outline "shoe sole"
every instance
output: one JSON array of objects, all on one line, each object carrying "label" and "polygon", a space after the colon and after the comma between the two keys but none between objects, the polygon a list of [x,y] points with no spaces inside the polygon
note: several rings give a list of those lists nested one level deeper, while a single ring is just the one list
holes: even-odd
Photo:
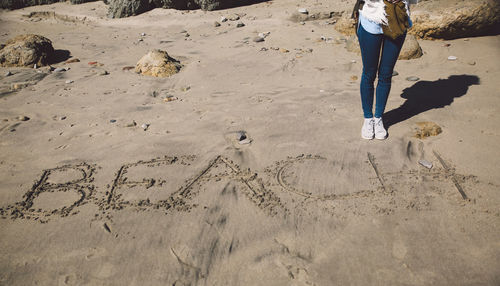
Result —
[{"label": "shoe sole", "polygon": [[361,137],[363,138],[361,139],[370,140],[374,139],[374,137],[364,137],[363,134]]},{"label": "shoe sole", "polygon": [[375,139],[382,140],[388,139],[386,138],[389,136],[385,135],[384,137],[379,137],[375,136]]}]

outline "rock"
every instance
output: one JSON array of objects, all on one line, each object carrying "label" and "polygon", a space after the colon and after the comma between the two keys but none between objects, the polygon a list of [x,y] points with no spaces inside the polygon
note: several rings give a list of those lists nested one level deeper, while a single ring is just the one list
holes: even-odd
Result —
[{"label": "rock", "polygon": [[238,28],[243,27],[246,25],[244,23],[240,21],[241,22],[238,22],[236,27]]},{"label": "rock", "polygon": [[7,67],[17,66],[20,67],[26,67],[35,65],[41,66],[49,64],[54,54],[54,49],[50,40],[40,35],[28,34],[20,35],[7,41],[4,46],[0,51],[0,66]]},{"label": "rock", "polygon": [[225,17],[223,16],[222,16],[221,17],[221,22],[225,22],[229,20]]},{"label": "rock", "polygon": [[[112,18],[120,18],[135,15],[157,8],[163,8],[185,10],[201,9],[210,11],[218,9],[224,9],[229,8],[261,2],[261,0],[181,0],[183,1],[177,0],[107,0],[109,6],[108,11],[108,16]],[[44,0],[47,1],[55,1],[53,0]],[[10,1],[8,0],[0,0],[3,1]]]},{"label": "rock", "polygon": [[68,117],[64,116],[62,116],[58,119],[60,120],[61,120],[61,121],[66,119]]},{"label": "rock", "polygon": [[237,140],[240,141],[247,139],[247,135],[246,135],[245,131],[238,131],[237,133],[236,131]]},{"label": "rock", "polygon": [[104,70],[100,72],[99,71],[99,75],[104,76],[105,75],[109,75],[109,72],[105,70]]},{"label": "rock", "polygon": [[79,62],[81,61],[77,58],[73,58],[75,59],[70,59],[64,62],[67,63],[65,64]]},{"label": "rock", "polygon": [[26,116],[18,116],[17,119],[21,121],[26,121],[30,120],[30,118]]},{"label": "rock", "polygon": [[304,14],[308,14],[309,13],[307,9],[303,8],[299,8],[298,11],[299,13]]},{"label": "rock", "polygon": [[417,81],[421,79],[415,76],[410,76],[405,79],[408,81]]},{"label": "rock", "polygon": [[420,162],[418,163],[425,167],[429,169],[431,169],[433,166],[434,165],[430,162],[424,159],[417,161]]},{"label": "rock", "polygon": [[249,144],[253,141],[252,140],[248,138],[245,139],[238,142],[240,145],[244,145]]},{"label": "rock", "polygon": [[214,27],[218,27],[222,25],[218,22],[216,20],[214,23]]},{"label": "rock", "polygon": [[443,132],[440,126],[433,122],[418,122],[415,134],[415,137],[421,139],[425,139],[426,137],[435,136]]},{"label": "rock", "polygon": [[398,72],[394,70],[392,76],[395,77],[393,76],[397,76],[400,74]]},{"label": "rock", "polygon": [[287,53],[290,51],[284,48],[280,48],[279,51],[283,53]]},{"label": "rock", "polygon": [[474,61],[469,61],[468,64],[474,66],[472,65],[476,65],[476,62]]},{"label": "rock", "polygon": [[447,1],[437,0],[427,0],[413,7],[412,12],[412,18],[414,26],[410,29],[410,33],[414,34],[423,39],[453,39],[474,36],[479,36],[493,34],[498,34],[500,30],[500,1],[496,0],[480,0],[473,1],[451,0]]},{"label": "rock", "polygon": [[334,29],[346,36],[356,35],[355,34],[356,28],[356,24],[354,20],[350,18],[342,17],[343,18],[339,18],[334,26]]},{"label": "rock", "polygon": [[172,96],[168,96],[164,98],[164,102],[169,102],[177,100],[179,98]]},{"label": "rock", "polygon": [[9,71],[7,71],[5,75],[6,77],[9,76],[14,75]]},{"label": "rock", "polygon": [[127,124],[126,127],[133,127],[137,126],[137,124],[133,119],[132,123]]},{"label": "rock", "polygon": [[142,32],[141,35],[142,37],[146,36],[146,33]]},{"label": "rock", "polygon": [[451,61],[453,61],[457,60],[457,57],[455,56],[449,56],[447,59]]},{"label": "rock", "polygon": [[231,15],[227,18],[231,21],[236,21],[240,19],[240,16],[237,14],[233,14]]},{"label": "rock", "polygon": [[355,81],[357,81],[358,77],[356,75],[352,75],[350,78],[350,80],[354,82]]},{"label": "rock", "polygon": [[53,70],[53,71],[57,73],[60,72],[64,72],[67,70],[64,68],[60,67]]},{"label": "rock", "polygon": [[[398,59],[401,60],[406,60],[418,58],[422,56],[423,54],[422,50],[415,36],[411,35],[407,35],[399,56]],[[347,38],[346,43],[346,49],[351,52],[358,53],[356,54],[361,54],[361,53],[357,36],[353,35]]]},{"label": "rock", "polygon": [[175,59],[170,57],[166,51],[156,49],[143,56],[136,65],[135,72],[140,74],[147,75],[157,77],[168,77],[179,72],[182,66],[179,61]]},{"label": "rock", "polygon": [[406,38],[398,58],[400,60],[408,60],[413,59],[420,58],[423,54],[422,50],[415,36],[410,34],[409,33],[406,37]]},{"label": "rock", "polygon": [[262,37],[254,37],[253,40],[255,42],[263,42],[264,40],[264,38]]},{"label": "rock", "polygon": [[70,84],[74,82],[73,80],[66,80],[65,82],[66,84]]},{"label": "rock", "polygon": [[115,119],[111,119],[110,122],[111,123],[115,123],[117,121]]},{"label": "rock", "polygon": [[121,69],[124,71],[128,71],[136,68],[132,66],[126,66]]},{"label": "rock", "polygon": [[[0,0],[0,8],[3,9],[18,9],[30,6],[33,6],[45,4],[49,4],[61,2],[60,0],[26,0],[20,1],[4,0]],[[71,4],[78,4],[96,1],[94,0],[70,0]]]},{"label": "rock", "polygon": [[145,131],[149,128],[150,124],[145,123],[141,125],[141,128]]}]

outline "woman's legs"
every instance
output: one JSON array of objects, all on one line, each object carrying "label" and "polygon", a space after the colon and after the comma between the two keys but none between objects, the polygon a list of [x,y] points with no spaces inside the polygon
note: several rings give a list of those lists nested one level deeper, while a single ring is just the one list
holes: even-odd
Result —
[{"label": "woman's legs", "polygon": [[[373,116],[374,81],[377,74],[380,52],[384,36],[380,34],[372,34],[363,29],[362,25],[359,25],[358,32],[358,37],[361,51],[363,66],[363,70],[360,87],[361,99],[364,116],[366,118],[372,118]],[[377,89],[377,101],[378,99],[378,87]]]},{"label": "woman's legs", "polygon": [[382,53],[378,70],[378,81],[376,89],[376,97],[375,114],[375,118],[381,118],[384,112],[391,87],[391,83],[393,71],[395,65],[406,36],[406,34],[394,40],[384,37],[383,44]]}]

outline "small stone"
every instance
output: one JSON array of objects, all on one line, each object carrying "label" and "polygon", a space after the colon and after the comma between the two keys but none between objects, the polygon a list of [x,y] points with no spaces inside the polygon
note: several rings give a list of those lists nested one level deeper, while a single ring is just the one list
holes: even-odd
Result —
[{"label": "small stone", "polygon": [[186,86],[188,87],[183,87],[182,86],[181,91],[186,92],[189,90],[190,90],[190,86]]},{"label": "small stone", "polygon": [[28,121],[30,118],[26,116],[18,116],[17,119],[21,121]]},{"label": "small stone", "polygon": [[405,79],[408,81],[417,81],[421,79],[415,76],[410,76]]},{"label": "small stone", "polygon": [[75,59],[70,59],[64,62],[68,64],[69,63],[81,62],[80,61],[78,58],[73,58]]},{"label": "small stone", "polygon": [[309,13],[307,9],[305,8],[299,8],[298,11],[299,13],[304,14],[308,14]]},{"label": "small stone", "polygon": [[115,119],[111,119],[110,122],[111,123],[115,123],[117,121]]},{"label": "small stone", "polygon": [[280,50],[279,48],[280,52],[284,53],[288,53],[290,51],[284,48],[280,48]]},{"label": "small stone", "polygon": [[121,69],[124,71],[126,71],[131,70],[135,68],[134,66],[126,66]]},{"label": "small stone", "polygon": [[420,139],[424,139],[427,137],[431,136],[435,136],[443,132],[440,126],[433,122],[417,122],[417,129],[415,133],[415,137]]},{"label": "small stone", "polygon": [[418,163],[425,167],[429,169],[431,169],[433,166],[434,165],[430,162],[424,159],[417,161],[420,162]]},{"label": "small stone", "polygon": [[473,66],[477,64],[476,63],[475,61],[469,61],[468,64]]},{"label": "small stone", "polygon": [[164,98],[164,102],[168,102],[177,100],[179,98],[172,96],[168,96]]},{"label": "small stone", "polygon": [[66,119],[68,117],[64,116],[62,116],[59,118],[61,121]]},{"label": "small stone", "polygon": [[263,42],[264,40],[264,38],[259,36],[260,37],[254,37],[253,40],[255,42]]},{"label": "small stone", "polygon": [[237,140],[239,141],[243,141],[241,140],[247,139],[247,137],[245,131],[238,131],[237,134]]},{"label": "small stone", "polygon": [[66,84],[70,84],[74,82],[73,80],[66,80],[65,82]]},{"label": "small stone", "polygon": [[305,25],[306,23],[303,21],[300,22],[301,25]]},{"label": "small stone", "polygon": [[187,33],[185,35],[186,39],[188,37],[190,37],[190,35],[191,34]]},{"label": "small stone", "polygon": [[400,74],[398,72],[394,70],[392,76],[397,76]]},{"label": "small stone", "polygon": [[246,25],[244,23],[240,21],[241,22],[238,22],[236,27],[238,28],[243,27]]},{"label": "small stone", "polygon": [[227,18],[232,21],[236,21],[240,19],[240,16],[238,14],[235,14],[231,15]]},{"label": "small stone", "polygon": [[263,47],[259,50],[262,51],[267,51],[268,49],[269,48]]},{"label": "small stone", "polygon": [[222,25],[218,22],[216,20],[214,23],[214,27],[218,27]]},{"label": "small stone", "polygon": [[221,16],[221,20],[219,21],[224,22],[228,21],[228,20],[226,17],[222,16]]},{"label": "small stone", "polygon": [[358,77],[355,75],[354,75],[350,77],[350,80],[353,81],[357,81]]},{"label": "small stone", "polygon": [[142,35],[143,37],[146,36],[146,33],[142,32],[144,33],[141,33],[141,37]]},{"label": "small stone", "polygon": [[141,38],[140,38],[136,41],[141,42],[144,40]]},{"label": "small stone", "polygon": [[109,75],[109,72],[105,70],[104,70],[100,72],[99,75],[104,76],[105,75]]},{"label": "small stone", "polygon": [[453,61],[457,60],[457,57],[455,56],[449,56],[447,59],[451,61]]},{"label": "small stone", "polygon": [[134,121],[132,121],[132,123],[127,124],[126,127],[133,127],[137,126],[137,123]]},{"label": "small stone", "polygon": [[64,72],[67,70],[64,68],[61,67],[54,69],[54,72]]},{"label": "small stone", "polygon": [[252,142],[251,139],[247,138],[238,142],[240,145],[250,144]]},{"label": "small stone", "polygon": [[145,123],[141,125],[141,128],[145,131],[149,128],[150,124],[147,124]]},{"label": "small stone", "polygon": [[452,45],[448,43],[445,43],[444,45],[443,43],[443,47],[449,47]]},{"label": "small stone", "polygon": [[4,75],[7,76],[5,77],[13,75],[10,71],[6,71],[8,72]]},{"label": "small stone", "polygon": [[356,60],[351,60],[351,63],[356,63]]}]

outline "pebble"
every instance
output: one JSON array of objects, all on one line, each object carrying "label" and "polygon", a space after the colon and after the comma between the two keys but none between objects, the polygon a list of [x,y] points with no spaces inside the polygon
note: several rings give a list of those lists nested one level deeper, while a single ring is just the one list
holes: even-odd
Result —
[{"label": "pebble", "polygon": [[303,21],[300,22],[301,25],[305,25],[306,23]]},{"label": "pebble", "polygon": [[190,35],[191,34],[187,33],[186,32],[185,37],[190,37]]},{"label": "pebble", "polygon": [[251,139],[247,138],[245,139],[238,142],[238,143],[242,145],[249,144],[251,143]]},{"label": "pebble", "polygon": [[267,51],[268,49],[269,48],[263,47],[259,50],[262,51]]},{"label": "pebble", "polygon": [[237,134],[237,140],[239,141],[243,141],[241,140],[247,139],[247,137],[245,131],[238,131]]},{"label": "pebble", "polygon": [[146,33],[143,32],[142,34],[141,32],[141,36],[146,36]]},{"label": "pebble", "polygon": [[64,120],[68,117],[65,116],[62,116],[58,119],[63,120]]},{"label": "pebble", "polygon": [[433,166],[434,165],[430,162],[424,159],[417,161],[420,162],[418,163],[425,167],[429,169],[431,169]]},{"label": "pebble", "polygon": [[128,127],[134,127],[138,124],[134,121],[131,121],[133,122],[126,125]]},{"label": "pebble", "polygon": [[21,121],[28,121],[30,118],[26,116],[18,116],[17,119]]},{"label": "pebble", "polygon": [[298,11],[299,13],[304,14],[308,14],[309,13],[307,9],[305,8],[299,8]]},{"label": "pebble", "polygon": [[117,121],[115,119],[111,119],[110,122],[111,123],[115,123]]},{"label": "pebble", "polygon": [[66,84],[70,84],[74,82],[73,80],[66,80],[65,82]]},{"label": "pebble", "polygon": [[64,72],[67,70],[64,68],[61,67],[54,69],[54,72]]},{"label": "pebble", "polygon": [[408,81],[417,81],[421,78],[419,78],[415,76],[410,76],[405,79]]},{"label": "pebble", "polygon": [[222,16],[221,16],[221,20],[219,21],[224,22],[228,21],[228,20],[226,17]]},{"label": "pebble", "polygon": [[474,66],[472,65],[476,65],[476,62],[474,61],[469,61],[468,64]]},{"label": "pebble", "polygon": [[400,74],[398,72],[394,70],[392,76],[396,76]]},{"label": "pebble", "polygon": [[34,64],[34,67],[32,68],[37,69],[37,64]]},{"label": "pebble", "polygon": [[218,27],[222,25],[218,22],[216,20],[214,23],[214,27]]},{"label": "pebble", "polygon": [[98,74],[101,75],[109,75],[109,72],[105,70],[103,71],[102,71]]},{"label": "pebble", "polygon": [[252,41],[257,42],[263,42],[264,40],[264,38],[259,36],[252,39],[254,40]]},{"label": "pebble", "polygon": [[262,32],[257,35],[260,37],[265,38],[270,35],[270,32]]},{"label": "pebble", "polygon": [[450,56],[449,55],[448,60],[452,61],[457,60],[457,57],[455,56]]},{"label": "pebble", "polygon": [[280,50],[279,48],[280,52],[284,53],[288,53],[290,51],[284,48],[280,48]]},{"label": "pebble", "polygon": [[246,25],[244,23],[240,21],[241,22],[238,22],[236,26],[238,28],[243,27]]},{"label": "pebble", "polygon": [[236,21],[240,19],[239,15],[235,14],[234,14],[230,16],[229,15],[229,20],[234,21]]},{"label": "pebble", "polygon": [[150,124],[147,124],[145,123],[141,125],[141,128],[145,131],[149,128]]},{"label": "pebble", "polygon": [[356,63],[356,60],[351,60],[351,63]]},{"label": "pebble", "polygon": [[177,97],[173,96],[168,96],[164,98],[164,102],[168,102],[173,101],[178,99]]},{"label": "pebble", "polygon": [[10,76],[13,74],[9,71],[6,71],[8,72],[4,75],[6,76]]}]

